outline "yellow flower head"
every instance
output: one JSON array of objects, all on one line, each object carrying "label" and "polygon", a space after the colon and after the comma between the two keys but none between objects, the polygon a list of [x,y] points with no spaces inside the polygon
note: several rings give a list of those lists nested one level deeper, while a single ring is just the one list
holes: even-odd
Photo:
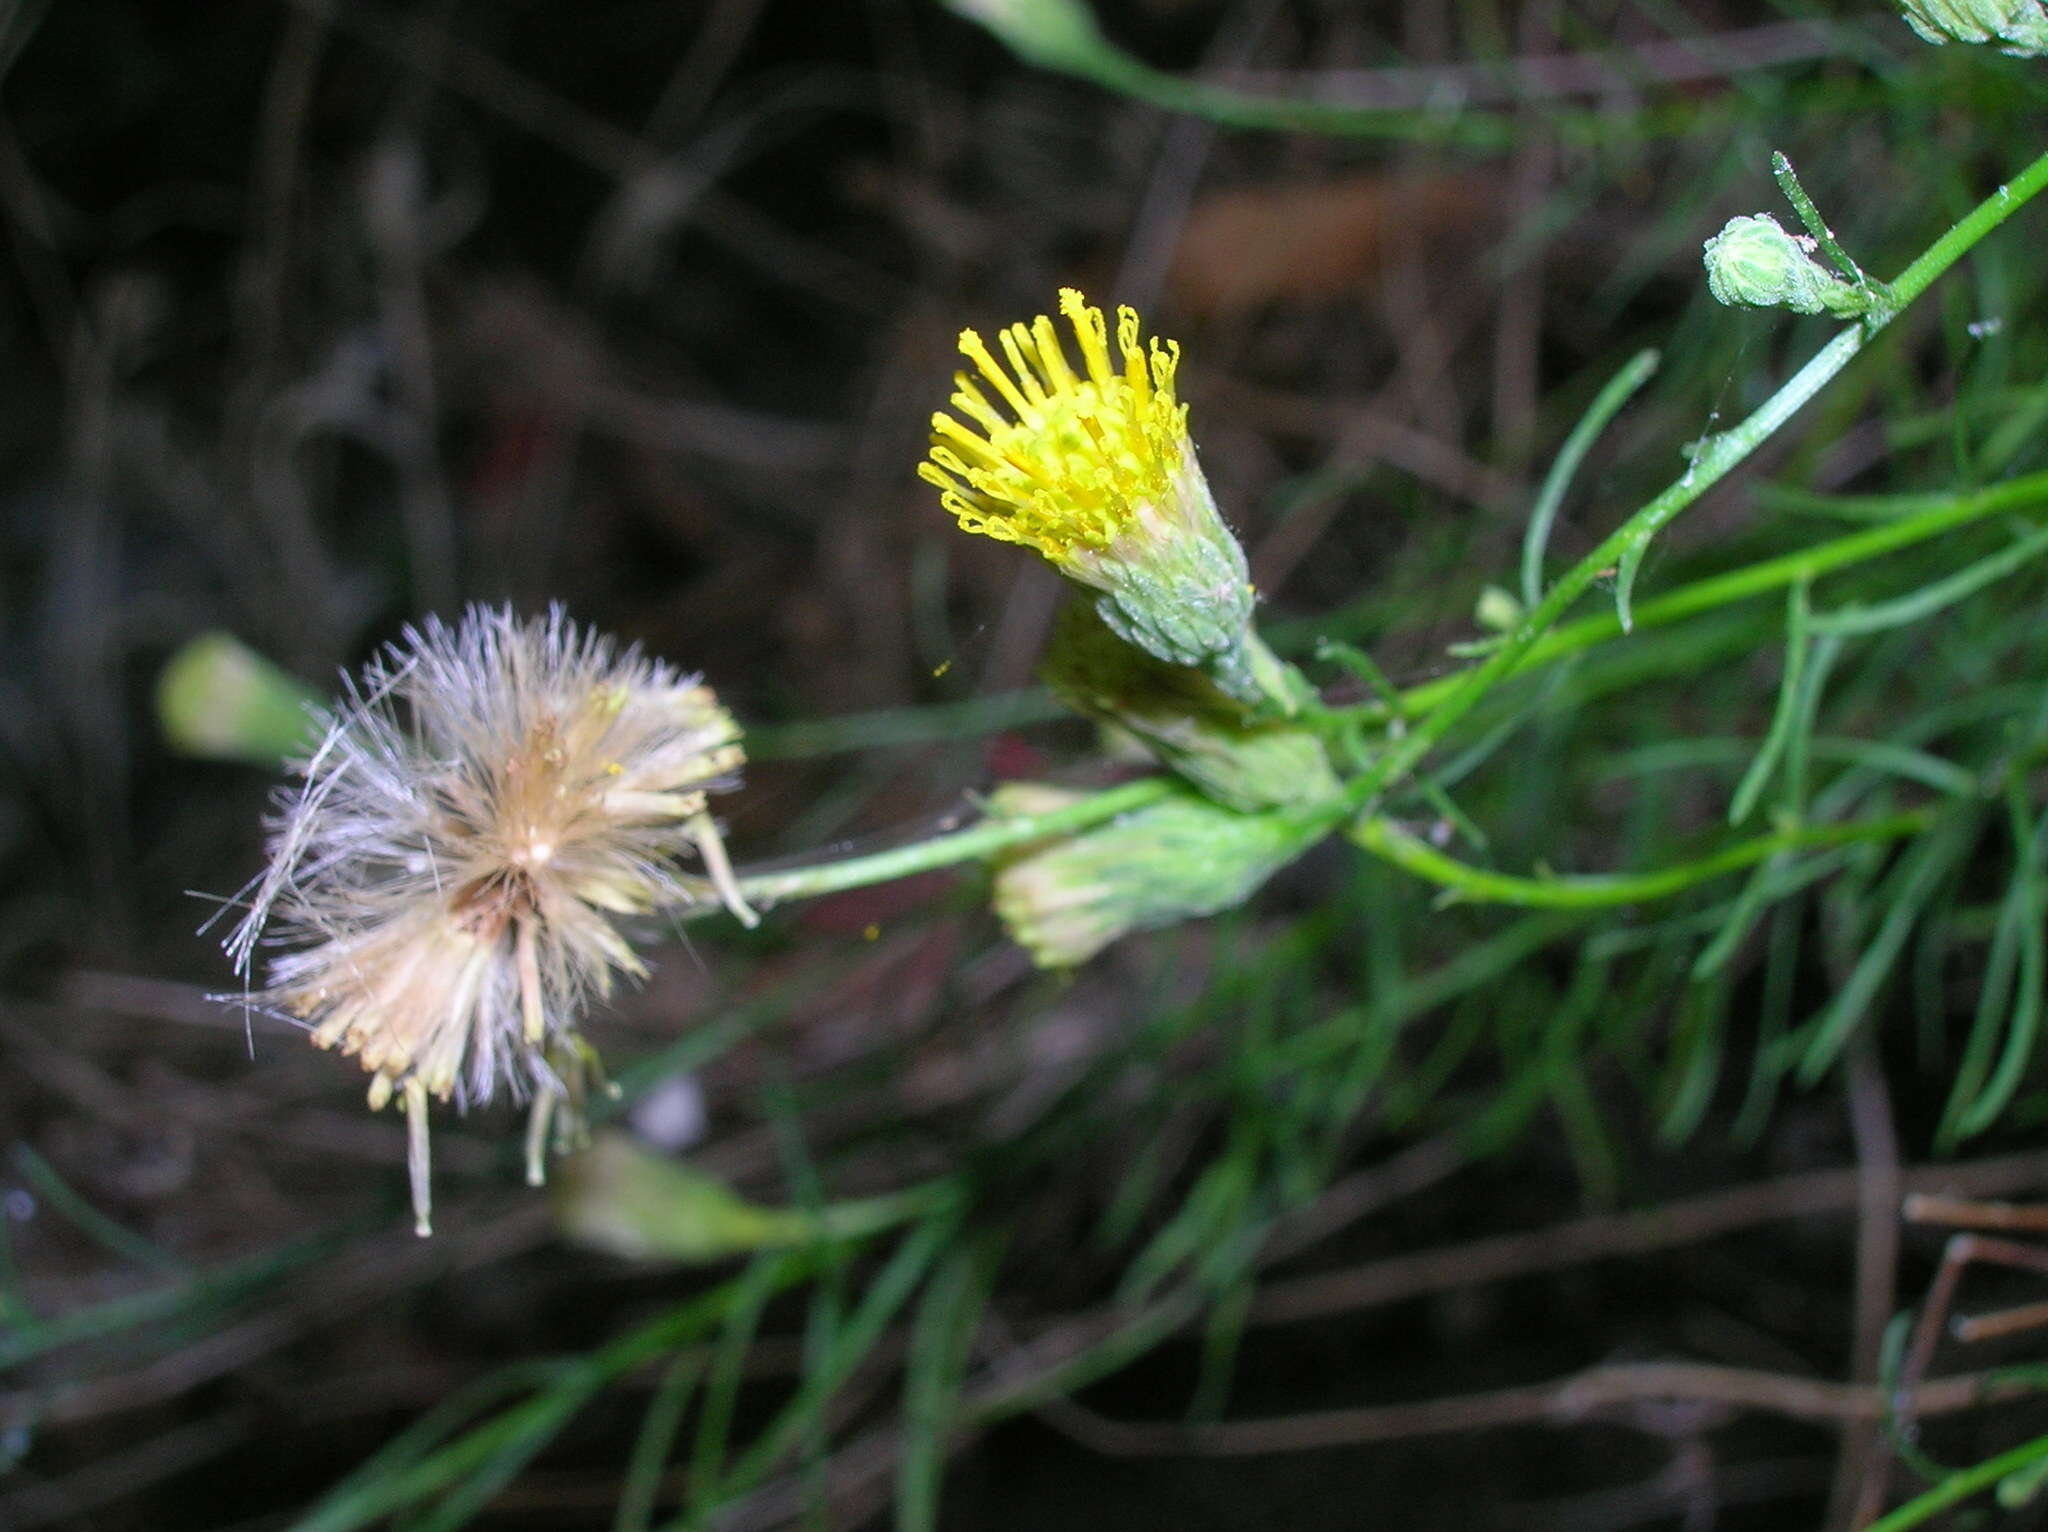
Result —
[{"label": "yellow flower head", "polygon": [[963,332],[959,345],[980,376],[957,373],[951,413],[934,414],[931,452],[919,471],[964,530],[1035,548],[1065,576],[1096,593],[1095,609],[1117,637],[1167,663],[1200,669],[1239,700],[1292,706],[1290,694],[1250,625],[1254,599],[1243,551],[1224,524],[1198,464],[1174,385],[1180,354],[1174,341],[1142,340],[1135,310],[1119,308],[1114,353],[1104,314],[1071,288],[1060,291],[1060,307],[1073,332],[1080,364],[1071,361],[1052,318],[1009,325],[998,334],[1001,361],[974,331]]},{"label": "yellow flower head", "polygon": [[1060,292],[1060,310],[1072,327],[1080,358],[1079,371],[1071,363],[1051,317],[1010,325],[998,334],[1002,362],[972,329],[961,333],[960,348],[980,374],[956,373],[951,413],[934,414],[932,449],[919,474],[941,490],[941,502],[965,530],[1032,547],[1062,568],[1106,549],[1149,508],[1166,500],[1174,477],[1192,457],[1184,405],[1177,402],[1173,386],[1180,353],[1176,343],[1153,338],[1141,347],[1138,315],[1128,305],[1117,310],[1116,356],[1112,356],[1104,313],[1071,287]]}]

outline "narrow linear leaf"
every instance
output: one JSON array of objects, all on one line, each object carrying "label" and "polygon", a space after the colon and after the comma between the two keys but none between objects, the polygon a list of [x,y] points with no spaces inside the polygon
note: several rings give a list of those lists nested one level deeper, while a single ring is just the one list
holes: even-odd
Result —
[{"label": "narrow linear leaf", "polygon": [[660,1492],[661,1482],[673,1450],[688,1403],[703,1375],[702,1363],[694,1359],[681,1359],[669,1365],[644,1415],[630,1455],[613,1522],[613,1532],[647,1532]]},{"label": "narrow linear leaf", "polygon": [[1237,1363],[1257,1286],[1249,1267],[1253,1250],[1249,1241],[1240,1241],[1236,1274],[1213,1299],[1202,1333],[1199,1374],[1185,1414],[1191,1422],[1208,1422],[1220,1419],[1226,1407],[1237,1372]]},{"label": "narrow linear leaf", "polygon": [[410,1472],[438,1445],[463,1425],[508,1396],[528,1390],[558,1372],[563,1364],[553,1361],[517,1363],[485,1376],[453,1392],[385,1445],[332,1488],[310,1516],[296,1525],[294,1532],[320,1532],[365,1525],[395,1505],[385,1488]]},{"label": "narrow linear leaf", "polygon": [[[294,1525],[294,1532],[340,1532],[368,1525],[395,1510],[418,1504],[450,1486],[477,1485],[476,1476],[490,1476],[493,1466],[509,1464],[513,1474],[562,1427],[602,1381],[587,1364],[556,1368],[557,1385],[505,1411],[406,1470],[367,1479],[351,1492],[330,1497],[308,1518]],[[460,1524],[449,1519],[450,1510],[465,1517],[482,1506],[459,1486],[433,1517],[443,1527]],[[502,1477],[489,1487],[485,1501],[506,1482]]]},{"label": "narrow linear leaf", "polygon": [[1657,370],[1660,355],[1652,348],[1639,352],[1605,384],[1561,448],[1539,491],[1525,534],[1521,562],[1521,594],[1524,607],[1534,607],[1541,598],[1543,560],[1559,508],[1587,451],[1619,410]]},{"label": "narrow linear leaf", "polygon": [[[2020,881],[2016,878],[2007,890],[1984,965],[1974,1014],[1961,1057],[1953,1072],[1953,1082],[1937,1139],[1944,1148],[1951,1148],[1963,1138],[1962,1124],[1979,1097],[1991,1069],[2005,1023],[2010,1017],[2012,986],[2018,964],[2019,922],[2025,900]],[[1938,1032],[1932,1040],[1923,1039],[1923,1054],[1930,1054],[1939,1040]]]},{"label": "narrow linear leaf", "polygon": [[2006,548],[1907,595],[1871,606],[1852,606],[1812,617],[1811,628],[1814,633],[1856,637],[1913,624],[2016,572],[2048,550],[2048,528],[2040,528]]},{"label": "narrow linear leaf", "polygon": [[1712,939],[1696,958],[1690,974],[1695,981],[1706,980],[1719,972],[1742,943],[1764,908],[1767,900],[1791,860],[1789,853],[1780,853],[1757,866],[1746,880],[1740,893],[1730,906],[1726,918]]},{"label": "narrow linear leaf", "polygon": [[189,1268],[168,1252],[102,1212],[72,1186],[24,1140],[12,1145],[11,1160],[24,1181],[47,1205],[98,1245],[118,1258],[176,1277],[190,1277]]},{"label": "narrow linear leaf", "polygon": [[2044,932],[2044,894],[2041,866],[2043,827],[2048,825],[2048,814],[2034,817],[2018,781],[2008,784],[2008,808],[2014,827],[2018,863],[2010,896],[2019,954],[2018,987],[1998,1064],[1982,1093],[1958,1116],[1957,1133],[1964,1138],[1987,1129],[2010,1102],[2033,1055],[2041,1020],[2044,987],[2048,987],[2048,932]]},{"label": "narrow linear leaf", "polygon": [[1883,921],[1834,1000],[1815,1019],[1796,1074],[1801,1085],[1810,1085],[1834,1062],[1891,971],[1906,940],[1939,883],[1963,853],[1975,824],[1975,815],[1959,815],[1942,830],[1923,837],[1908,852],[1891,879],[1892,896]]},{"label": "narrow linear leaf", "polygon": [[1675,1039],[1674,1076],[1669,1102],[1657,1128],[1659,1140],[1669,1148],[1686,1143],[1705,1117],[1720,1070],[1726,1022],[1727,985],[1712,982],[1694,987],[1685,999],[1684,1014]]},{"label": "narrow linear leaf", "polygon": [[490,1504],[560,1432],[602,1386],[602,1377],[579,1378],[573,1386],[559,1387],[503,1419],[502,1440],[496,1441],[472,1474],[417,1523],[417,1532],[456,1532]]},{"label": "narrow linear leaf", "polygon": [[1894,742],[1815,736],[1810,747],[1814,759],[1846,762],[1861,772],[1884,774],[1915,782],[1945,796],[1968,796],[1978,792],[1978,775],[1930,753]]},{"label": "narrow linear leaf", "polygon": [[1758,1012],[1758,1025],[1750,1076],[1730,1134],[1740,1144],[1753,1144],[1768,1120],[1785,1071],[1783,1040],[1789,1029],[1800,944],[1800,909],[1789,901],[1778,905],[1770,915],[1765,947],[1763,986]]},{"label": "narrow linear leaf", "polygon": [[960,1389],[985,1309],[996,1266],[991,1247],[979,1243],[958,1251],[943,1264],[928,1287],[914,1324],[904,1384],[904,1437],[898,1469],[896,1519],[897,1532],[930,1532],[938,1523],[947,1442]]},{"label": "narrow linear leaf", "polygon": [[869,1352],[957,1233],[958,1217],[951,1209],[938,1212],[913,1228],[873,1278],[860,1301],[817,1356],[797,1393],[734,1465],[719,1488],[719,1500],[725,1501],[752,1488],[810,1429],[842,1385]]},{"label": "narrow linear leaf", "polygon": [[1922,1525],[1960,1501],[1995,1486],[2012,1475],[2048,1459],[2048,1436],[2043,1436],[1949,1476],[1929,1490],[1867,1526],[1866,1532],[1904,1532]]},{"label": "narrow linear leaf", "polygon": [[688,1470],[691,1503],[711,1495],[723,1469],[737,1397],[743,1381],[745,1361],[769,1300],[780,1290],[786,1257],[763,1255],[755,1258],[738,1280],[709,1371]]},{"label": "narrow linear leaf", "polygon": [[1779,814],[1782,821],[1795,824],[1804,822],[1807,817],[1809,773],[1813,737],[1819,705],[1827,686],[1828,677],[1841,650],[1841,639],[1823,636],[1812,643],[1785,748],[1785,763],[1780,775]]},{"label": "narrow linear leaf", "polygon": [[[506,1447],[542,1430],[551,1436],[595,1390],[626,1372],[707,1334],[730,1309],[738,1284],[731,1281],[656,1318],[580,1360],[544,1362],[510,1370],[485,1381],[497,1389],[538,1385],[536,1397],[514,1406],[424,1460],[419,1449],[447,1431],[458,1417],[437,1411],[336,1487],[306,1517],[292,1525],[292,1532],[350,1532],[422,1500],[480,1470]],[[806,1268],[792,1256],[785,1279],[794,1281]],[[478,1407],[464,1395],[470,1414]]]},{"label": "narrow linear leaf", "polygon": [[1729,824],[1741,825],[1754,809],[1788,743],[1801,710],[1802,682],[1806,669],[1809,642],[1810,596],[1808,581],[1799,580],[1787,592],[1785,657],[1778,700],[1766,737],[1738,785],[1729,809]]},{"label": "narrow linear leaf", "polygon": [[1645,535],[1630,542],[1623,547],[1617,560],[1615,594],[1616,616],[1623,634],[1633,633],[1632,596],[1635,583],[1652,541],[1650,536]]}]

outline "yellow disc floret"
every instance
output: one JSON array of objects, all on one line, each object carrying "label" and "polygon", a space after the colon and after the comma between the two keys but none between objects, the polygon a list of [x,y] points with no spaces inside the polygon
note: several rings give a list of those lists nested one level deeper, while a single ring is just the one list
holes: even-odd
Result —
[{"label": "yellow disc floret", "polygon": [[1074,289],[1062,289],[1059,309],[1074,331],[1083,365],[1072,367],[1052,318],[1007,326],[998,336],[1001,361],[972,329],[961,334],[960,349],[980,374],[956,373],[952,410],[932,416],[933,444],[919,475],[940,489],[942,503],[965,530],[1034,548],[1056,564],[1065,565],[1078,554],[1105,549],[1147,505],[1158,506],[1190,452],[1185,408],[1174,396],[1179,345],[1153,338],[1141,346],[1137,312],[1126,306],[1117,311],[1116,357],[1112,357],[1104,314]]}]

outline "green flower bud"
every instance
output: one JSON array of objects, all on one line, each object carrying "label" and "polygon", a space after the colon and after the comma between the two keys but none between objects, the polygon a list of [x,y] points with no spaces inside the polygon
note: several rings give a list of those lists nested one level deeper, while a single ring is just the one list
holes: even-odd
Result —
[{"label": "green flower bud", "polygon": [[682,1162],[649,1150],[625,1133],[612,1131],[597,1133],[581,1151],[568,1156],[554,1182],[550,1204],[559,1233],[570,1242],[630,1259],[709,1263],[763,1250],[795,1247],[819,1241],[855,1238],[899,1221],[915,1199],[901,1196],[832,1203],[815,1210],[766,1207],[747,1202],[722,1182]]},{"label": "green flower bud", "polygon": [[1242,811],[1328,802],[1340,788],[1320,738],[1299,726],[1261,717],[1199,669],[1165,663],[1119,638],[1091,603],[1069,602],[1056,628],[1041,675],[1056,694],[1076,711],[1134,735],[1158,761],[1189,780],[1215,801]]},{"label": "green flower bud", "polygon": [[2048,11],[2039,0],[1899,0],[1902,14],[1915,33],[1929,43],[1997,44],[2005,54],[2020,57],[2048,57]]},{"label": "green flower bud", "polygon": [[1513,595],[1498,585],[1489,584],[1482,589],[1475,606],[1475,622],[1481,627],[1494,632],[1507,632],[1519,624],[1525,615],[1522,603]]},{"label": "green flower bud", "polygon": [[[1094,827],[1023,847],[997,859],[993,903],[1008,932],[1042,968],[1073,968],[1128,932],[1166,926],[1233,908],[1327,833],[1333,820],[1326,810],[1281,809],[1239,814],[1188,789]],[[992,814],[1036,813],[1074,801],[1080,796],[1040,784],[1009,784],[991,796]]]},{"label": "green flower bud", "polygon": [[1074,68],[1096,60],[1108,47],[1089,8],[1077,0],[943,0],[948,8],[994,33],[1021,58],[1044,67]]},{"label": "green flower bud", "polygon": [[1704,242],[1704,259],[1710,290],[1717,301],[1731,306],[1780,307],[1802,314],[1830,313],[1840,317],[1853,317],[1867,311],[1871,301],[1864,291],[1829,274],[1811,255],[1812,242],[1789,234],[1768,214],[1731,218],[1718,235]]},{"label": "green flower bud", "polygon": [[213,632],[197,636],[172,656],[159,677],[156,698],[160,724],[169,743],[184,754],[275,767],[285,759],[309,752],[325,731],[326,721],[314,692],[227,633]]}]

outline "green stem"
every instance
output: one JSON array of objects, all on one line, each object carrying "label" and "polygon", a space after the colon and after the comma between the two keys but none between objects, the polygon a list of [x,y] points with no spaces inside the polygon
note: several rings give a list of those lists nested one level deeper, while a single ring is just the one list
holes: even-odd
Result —
[{"label": "green stem", "polygon": [[1936,818],[1932,811],[1918,811],[1861,821],[1793,828],[1739,842],[1703,858],[1646,873],[1578,876],[1521,877],[1471,867],[1447,856],[1381,817],[1359,820],[1346,833],[1356,844],[1410,873],[1444,887],[1456,902],[1501,903],[1531,908],[1586,909],[1640,903],[1668,897],[1703,882],[1749,867],[1786,851],[1910,837],[1928,828]]},{"label": "green stem", "polygon": [[[1926,507],[1916,514],[1889,519],[1878,526],[1691,584],[1639,604],[1633,614],[1634,627],[1653,628],[1863,563],[1995,514],[2027,510],[2048,502],[2048,471],[1957,497],[1913,496]],[[787,759],[942,741],[1061,718],[1066,712],[1044,689],[1034,688],[951,702],[881,710],[748,729],[747,747],[750,760]],[[1460,671],[1389,695],[1389,700],[1327,710],[1328,716],[1367,724],[1420,715],[1456,687],[1467,672]],[[1609,613],[1565,623],[1534,644],[1517,669],[1518,674],[1623,635],[1618,620]]]},{"label": "green stem", "polygon": [[1957,1473],[1868,1526],[1867,1532],[1902,1532],[1921,1525],[1943,1510],[1970,1496],[1997,1484],[2008,1476],[2048,1457],[2048,1436],[2042,1436],[2004,1453]]},{"label": "green stem", "polygon": [[[1230,129],[1401,139],[1494,152],[1510,150],[1527,139],[1532,108],[1539,112],[1542,130],[1567,143],[1592,147],[1611,143],[1618,128],[1615,115],[1549,98],[1571,94],[1524,81],[1509,92],[1509,103],[1495,108],[1463,100],[1456,81],[1447,81],[1440,104],[1433,89],[1419,105],[1362,105],[1310,96],[1272,94],[1230,87],[1158,69],[1113,43],[1101,32],[1092,7],[1080,0],[944,0],[951,10],[990,30],[1026,62],[1075,77],[1163,110],[1198,117]],[[1681,98],[1631,113],[1621,131],[1652,137],[1702,136],[1729,115],[1729,103]]]},{"label": "green stem", "polygon": [[1566,574],[1487,659],[1459,679],[1434,707],[1347,788],[1348,802],[1360,808],[1417,767],[1445,734],[1501,681],[1524,664],[1530,652],[1607,569],[1635,567],[1652,538],[1762,444],[1858,354],[1868,340],[1967,251],[2048,184],[2048,153],[2043,154],[1942,236],[1889,287],[1890,301],[1842,331],[1750,416],[1731,429],[1707,440],[1684,475],[1633,515]]},{"label": "green stem", "polygon": [[1860,324],[1842,332],[1761,407],[1733,429],[1707,441],[1688,472],[1630,518],[1563,577],[1487,659],[1462,677],[1434,707],[1350,786],[1350,800],[1361,807],[1415,768],[1449,730],[1502,680],[1519,668],[1537,643],[1605,571],[1635,560],[1653,537],[1758,447],[1860,351],[1869,331]]},{"label": "green stem", "polygon": [[[1402,712],[1420,720],[1345,789],[1344,808],[1360,809],[1421,762],[1440,740],[1500,682],[1518,671],[1617,635],[1625,625],[1612,615],[1558,627],[1561,617],[1608,569],[1634,565],[1654,536],[1751,453],[1848,364],[1870,338],[1988,233],[2048,184],[2048,154],[2044,154],[1942,236],[1889,287],[1890,302],[1840,333],[1754,413],[1729,431],[1707,440],[1684,475],[1641,509],[1563,576],[1492,654],[1472,669],[1404,693]],[[848,890],[985,857],[1008,847],[1097,824],[1174,791],[1171,778],[1152,778],[1124,785],[1046,814],[989,820],[959,832],[863,857],[740,878],[745,897],[763,904]],[[1633,621],[1663,622],[1755,595],[1914,543],[1964,523],[2048,496],[2048,475],[2035,475],[1863,533],[1702,582],[1642,604]],[[1691,882],[1749,862],[1709,860]],[[1764,857],[1783,847],[1769,839],[1751,844]],[[1603,901],[1620,902],[1658,896],[1651,891]],[[1351,715],[1364,720],[1375,716],[1370,706]],[[1523,879],[1531,888],[1563,885]],[[1687,870],[1645,875],[1652,881]]]},{"label": "green stem", "polygon": [[1160,775],[1127,783],[1066,806],[1038,814],[989,818],[970,828],[866,856],[772,872],[740,876],[739,887],[748,900],[767,904],[793,898],[813,897],[889,881],[968,861],[979,860],[1003,849],[1098,824],[1179,790],[1177,779]]},{"label": "green stem", "polygon": [[2012,181],[2000,187],[1935,242],[1889,285],[1890,311],[1881,318],[1873,314],[1866,322],[1875,330],[1918,297],[1970,249],[2048,185],[2048,153],[2026,166]]},{"label": "green stem", "polygon": [[[1682,587],[1643,602],[1633,613],[1634,627],[1653,628],[1818,578],[1932,539],[1963,526],[2004,513],[2023,511],[2048,503],[2048,471],[1961,496],[1927,510]],[[870,856],[779,872],[741,876],[740,889],[748,899],[769,902],[841,891],[965,861],[1047,835],[1085,827],[1152,800],[1168,790],[1164,777],[1129,784],[1046,815],[991,821],[961,832]],[[1519,674],[1623,635],[1617,615],[1601,613],[1556,627],[1525,647],[1504,674]],[[1409,688],[1397,695],[1398,717],[1418,717],[1437,706],[1486,667],[1477,667]],[[1363,723],[1383,722],[1397,715],[1395,703],[1376,701],[1333,712],[1330,716]]]},{"label": "green stem", "polygon": [[[1958,527],[2003,513],[2030,509],[2048,502],[2048,471],[1955,498],[1926,511],[1687,585],[1642,603],[1633,613],[1633,627],[1659,627],[1714,609],[1784,589],[1929,540]],[[1529,646],[1514,667],[1516,674],[1624,635],[1617,615],[1606,612],[1561,625]],[[1424,713],[1461,685],[1471,672],[1467,670],[1414,686],[1400,693],[1398,716],[1411,717]],[[1378,701],[1344,711],[1348,719],[1378,723],[1394,715],[1396,710]]]}]

